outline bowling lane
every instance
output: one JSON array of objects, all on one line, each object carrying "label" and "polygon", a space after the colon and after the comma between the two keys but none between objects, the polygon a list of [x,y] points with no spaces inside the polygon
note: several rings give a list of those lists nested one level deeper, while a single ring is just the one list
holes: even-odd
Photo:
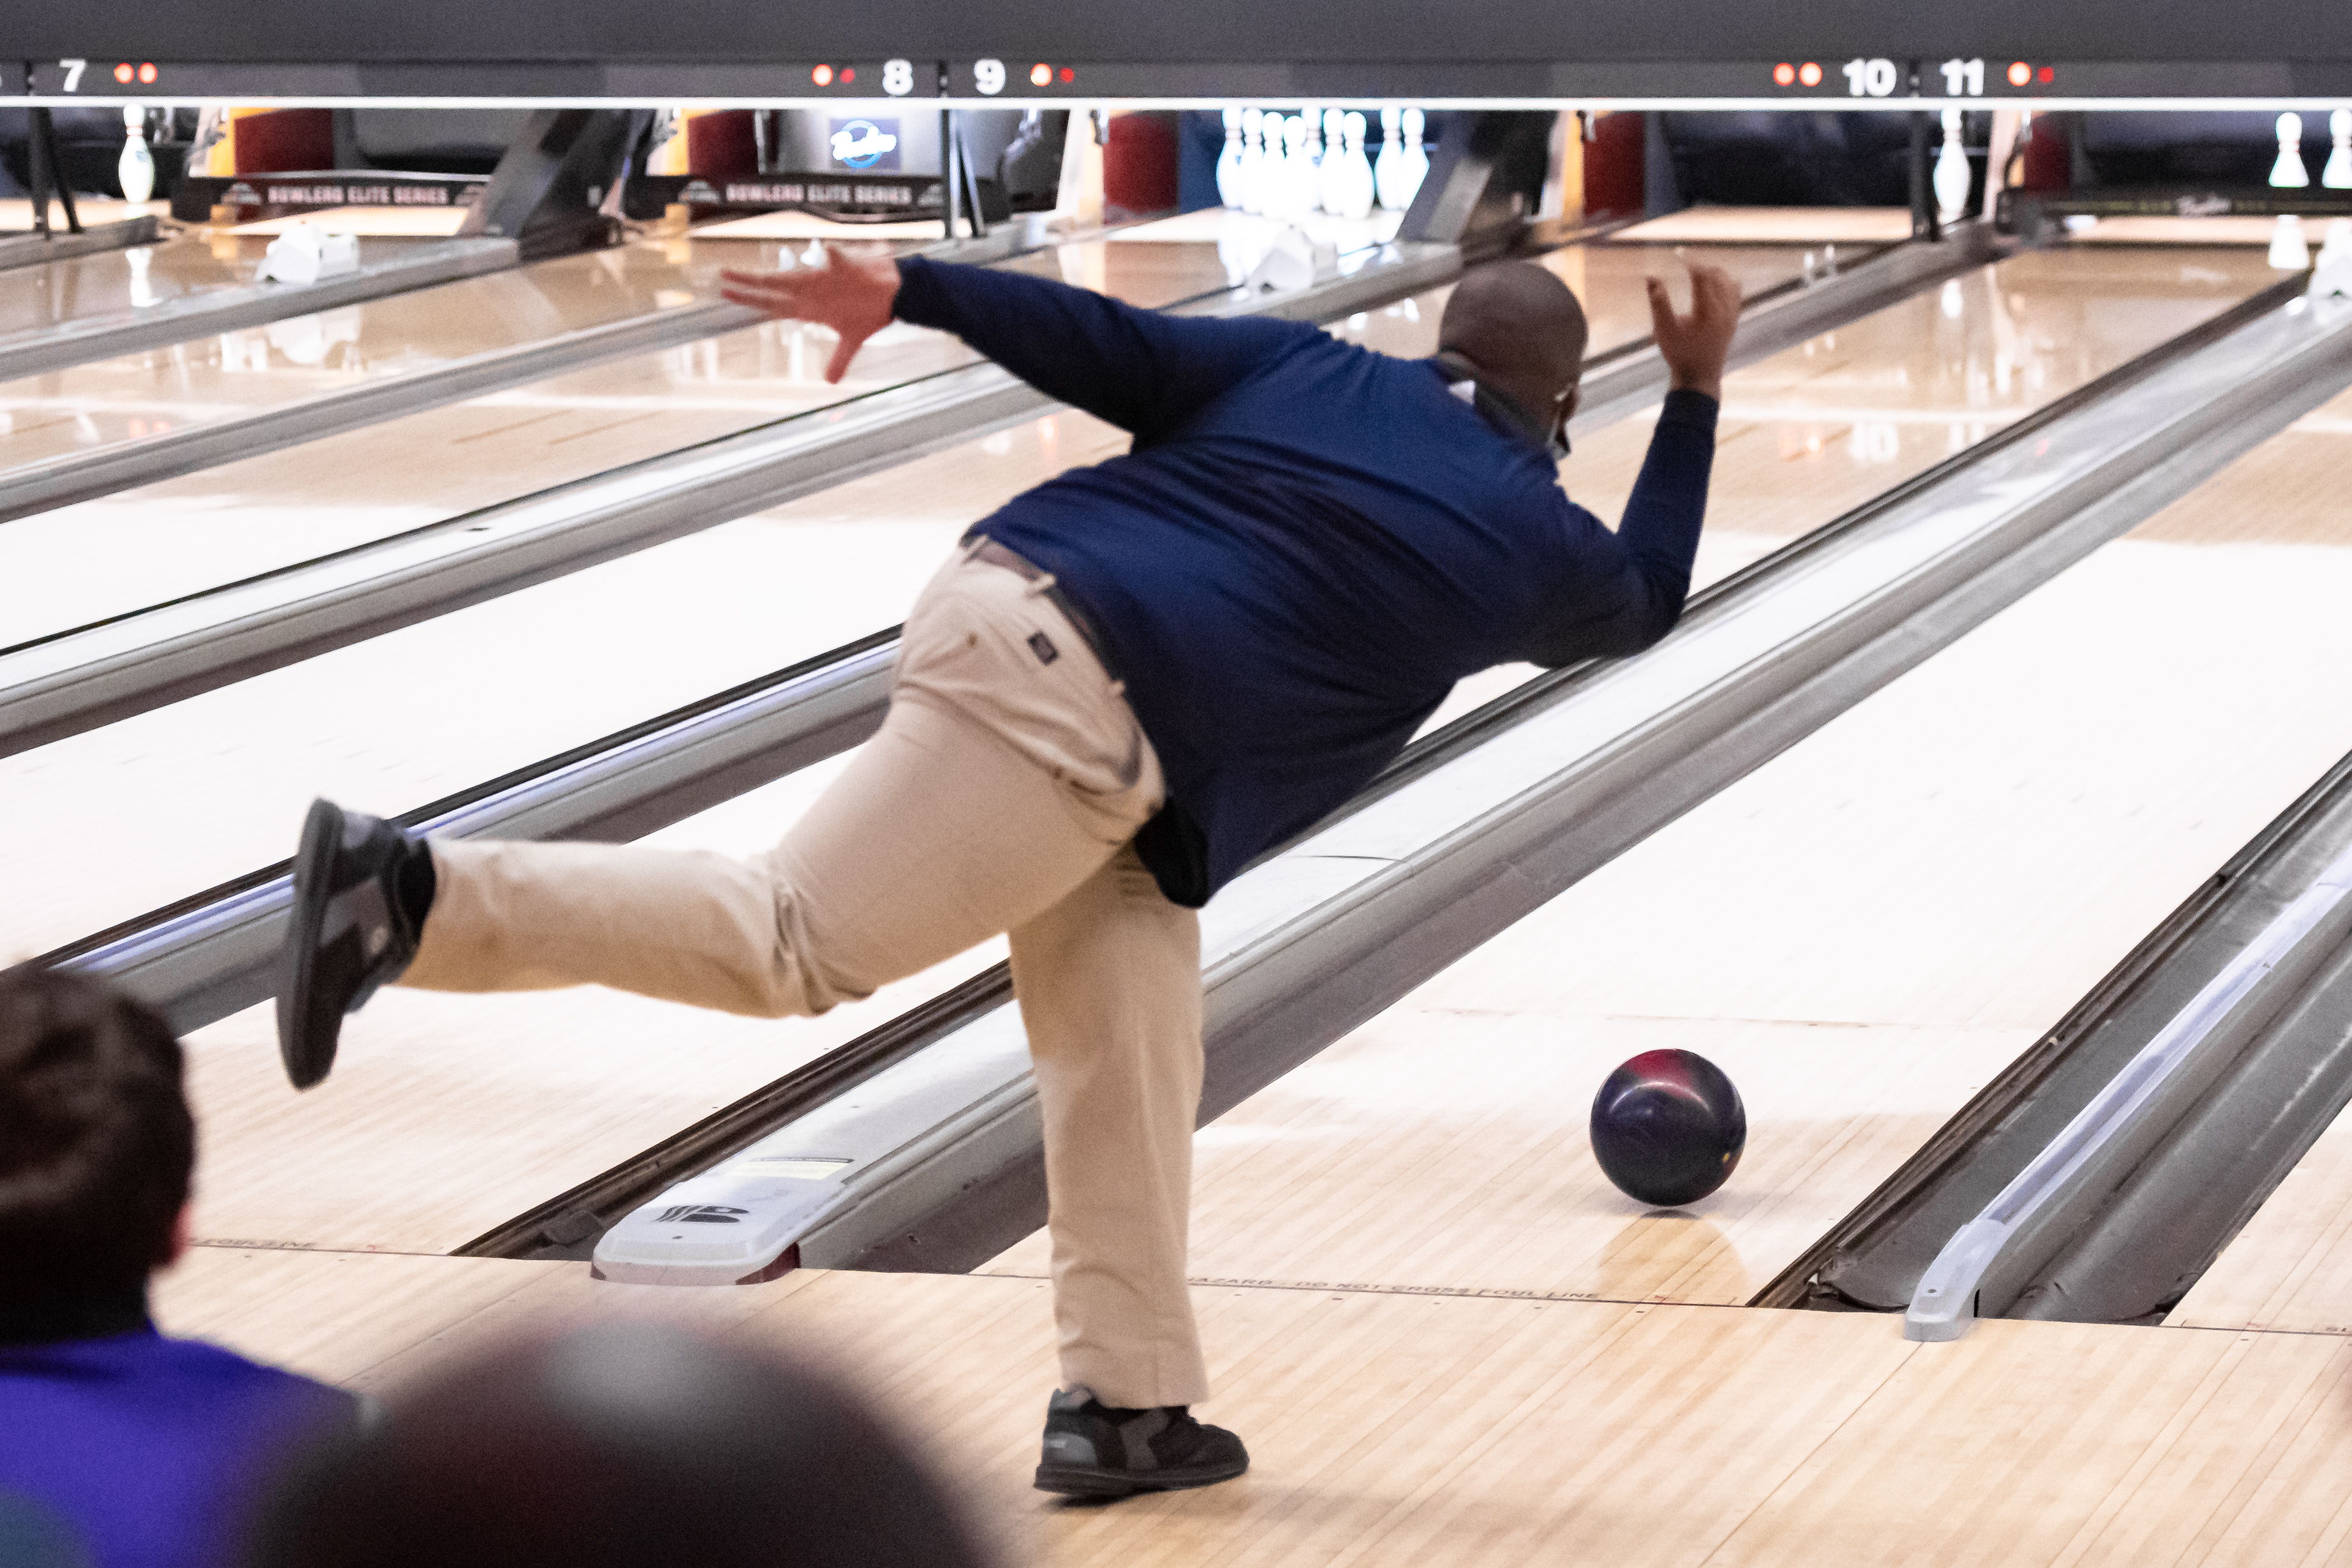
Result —
[{"label": "bowling lane", "polygon": [[[1643,280],[1651,275],[1677,278],[1683,272],[1684,247],[1666,244],[1635,244],[1612,239],[1560,248],[1531,258],[1566,281],[1586,306],[1590,333],[1587,359],[1600,361],[1647,340],[1652,330]],[[1350,318],[1334,329],[1349,340],[1383,352],[1416,357],[1433,351],[1436,322],[1452,290],[1450,287]],[[1746,300],[1817,275],[1819,249],[1795,244],[1714,245],[1692,256],[1728,270]]]},{"label": "bowling lane", "polygon": [[[366,644],[9,761],[51,809],[79,811],[169,756],[205,833],[155,831],[110,848],[102,879],[83,853],[54,857],[28,834],[9,842],[7,872],[63,899],[8,935],[26,952],[283,854],[288,825],[317,789],[394,810],[895,620],[968,521],[1047,474],[1123,448],[1120,433],[1066,413],[584,574]],[[254,1009],[194,1037],[208,1140],[203,1230],[218,1239],[444,1250],[636,1151],[999,956],[993,944],[824,1019],[770,1022],[721,1018],[597,992],[467,1003],[402,992],[372,1009],[327,1088],[298,1099],[285,1089],[270,1049],[267,1009]],[[839,765],[792,778],[675,828],[655,841],[747,852],[772,841]],[[502,697],[485,693],[480,670],[507,668]],[[337,706],[342,693],[366,693],[364,709]]]},{"label": "bowling lane", "polygon": [[[378,810],[400,810],[893,620],[966,522],[1044,473],[1119,448],[1118,434],[1066,413],[601,569],[333,654],[0,764],[0,788],[27,794],[52,831],[10,835],[2,873],[41,894],[8,916],[24,948],[69,937],[287,852],[290,826],[314,790]],[[487,1000],[388,994],[354,1029],[347,1059],[325,1090],[296,1099],[280,1082],[264,1008],[195,1035],[195,1074],[213,1144],[199,1228],[207,1235],[315,1245],[446,1250],[742,1095],[887,1012],[880,1004],[824,1020],[750,1022],[592,992]],[[790,779],[671,830],[660,841],[742,852],[769,841],[795,818],[828,772]],[[2156,342],[2198,307],[2175,304],[2105,319],[2090,370],[2104,369]],[[134,802],[147,758],[173,758],[177,792],[205,821],[201,835]],[[1568,466],[1572,484],[1629,484],[1582,447]],[[1912,380],[1928,389],[1933,340],[1896,331],[1887,341],[1917,356]],[[982,950],[893,993],[919,995],[991,956]],[[2042,397],[2074,385],[2072,361],[2044,366]],[[2018,281],[2021,295],[2072,287],[2055,272]],[[1800,466],[1782,485],[1822,484],[1817,470]],[[1790,373],[1766,362],[1754,369],[1769,386]],[[108,843],[103,867],[91,865],[91,843]]]},{"label": "bowling lane", "polygon": [[[2209,319],[2277,279],[2260,253],[2222,246],[2171,250],[2029,251],[1961,277],[1734,373],[1727,381],[1706,523],[1692,585],[1700,590],[2078,388],[2166,338]],[[1655,410],[1579,439],[1565,476],[1570,496],[1606,518],[1621,516],[1654,423]],[[1532,666],[1504,666],[1463,683],[1426,727],[1438,727],[1532,675]]]},{"label": "bowling lane", "polygon": [[[976,361],[977,356],[950,336],[897,323],[870,340],[851,375],[836,386],[821,379],[834,340],[829,330],[775,321],[667,350],[632,355],[0,526],[0,648],[445,519],[451,516]],[[1171,303],[1224,287],[1228,274],[1213,243],[1112,246],[1094,238],[1012,258],[1001,266],[1077,282],[1147,306]],[[706,274],[713,263],[693,260],[695,245],[723,258],[725,246],[771,256],[777,249],[756,242],[679,240],[675,267]]]},{"label": "bowling lane", "polygon": [[[1200,1135],[1193,1260],[1199,1278],[1722,1304],[1745,1301],[1871,1190],[2242,843],[2352,745],[2352,512],[2340,480],[2352,454],[2352,394],[2344,395],[1563,895]],[[1744,1092],[1751,1129],[1744,1159],[1721,1191],[1680,1211],[1650,1211],[1609,1186],[1591,1158],[1585,1128],[1593,1094],[1612,1067],[1640,1051],[1692,1049],[1724,1067]],[[2185,1303],[2174,1319],[2223,1327],[2341,1327],[2349,1141],[2339,1128],[2242,1238],[2252,1285],[2231,1284],[2230,1253],[2198,1289],[2254,1306]],[[1041,1273],[1045,1254],[1034,1238],[992,1265],[1000,1272]]]},{"label": "bowling lane", "polygon": [[0,473],[43,461],[132,449],[156,436],[291,406],[319,395],[433,370],[449,361],[709,299],[724,266],[773,267],[783,246],[776,243],[677,239],[632,244],[551,260],[38,375],[0,384]]},{"label": "bowling lane", "polygon": [[[150,246],[122,248],[0,270],[0,341],[89,318],[130,312],[217,290],[255,284],[269,242],[268,235],[203,230]],[[362,267],[385,261],[426,240],[407,237],[362,236],[358,242]]]},{"label": "bowling lane", "polygon": [[[403,810],[896,622],[950,543],[971,522],[1051,474],[1124,450],[1124,434],[1067,412],[711,530],[1,761],[0,789],[29,789],[42,810],[79,810],[91,778],[126,778],[148,758],[175,758],[212,825],[199,841],[139,830],[147,849],[110,855],[104,878],[72,877],[63,841],[0,826],[0,874],[55,892],[0,913],[0,951],[40,952],[283,856],[281,815],[323,791]],[[0,624],[53,625],[105,602],[87,579],[129,579],[144,587],[183,580],[198,569],[227,576],[221,555],[192,563],[185,538],[80,572],[17,544],[64,513],[0,527],[0,569],[22,548],[24,570],[0,570]],[[827,341],[779,324],[730,336],[804,343],[797,375],[789,350],[772,359],[782,395],[818,392]],[[910,356],[963,348],[942,336],[900,327],[868,350],[880,383]],[[1643,287],[1635,266],[1589,279],[1597,315],[1625,321]],[[1387,319],[1381,335],[1394,352],[1433,351],[1438,311]],[[1079,259],[1166,268],[1157,246],[1088,246]],[[384,475],[388,505],[431,482]],[[513,444],[477,443],[512,460],[528,437],[517,431]],[[1112,287],[1150,287],[1112,270],[1102,280]],[[280,464],[310,460],[308,447],[274,455]],[[561,428],[561,411],[538,410],[545,426]],[[495,690],[481,685],[484,670],[503,671]],[[673,416],[662,400],[646,399],[652,414]]]}]

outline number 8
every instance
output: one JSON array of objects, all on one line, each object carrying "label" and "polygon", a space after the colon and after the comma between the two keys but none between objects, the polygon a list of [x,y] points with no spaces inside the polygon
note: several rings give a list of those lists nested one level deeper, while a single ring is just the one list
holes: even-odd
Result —
[{"label": "number 8", "polygon": [[914,75],[911,62],[904,58],[894,58],[886,62],[883,72],[883,86],[886,93],[893,97],[907,95],[913,89]]},{"label": "number 8", "polygon": [[977,61],[974,68],[975,87],[982,95],[993,96],[1001,92],[1006,83],[1005,68],[1001,59],[986,58]]}]

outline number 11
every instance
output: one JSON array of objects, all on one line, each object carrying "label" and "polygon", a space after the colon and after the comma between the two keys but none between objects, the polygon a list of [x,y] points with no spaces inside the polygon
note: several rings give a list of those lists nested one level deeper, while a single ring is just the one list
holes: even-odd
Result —
[{"label": "number 11", "polygon": [[1982,96],[1984,81],[1984,61],[1980,57],[1965,60],[1955,58],[1943,62],[1940,68],[1946,82],[1946,97]]}]

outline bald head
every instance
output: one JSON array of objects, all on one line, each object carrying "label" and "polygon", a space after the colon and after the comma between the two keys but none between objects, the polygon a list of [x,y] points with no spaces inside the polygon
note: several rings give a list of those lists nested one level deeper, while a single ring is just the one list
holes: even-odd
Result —
[{"label": "bald head", "polygon": [[1468,274],[1455,288],[1444,308],[1440,328],[1440,349],[1465,358],[1480,373],[1538,414],[1547,412],[1579,379],[1588,332],[1584,311],[1573,292],[1556,275],[1531,262],[1511,261],[1482,267]]}]

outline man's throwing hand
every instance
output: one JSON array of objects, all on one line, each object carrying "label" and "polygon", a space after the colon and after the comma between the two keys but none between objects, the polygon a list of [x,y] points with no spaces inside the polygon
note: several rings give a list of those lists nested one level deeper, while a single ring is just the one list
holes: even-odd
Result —
[{"label": "man's throwing hand", "polygon": [[1675,313],[1665,282],[1655,276],[1647,278],[1647,291],[1656,344],[1670,371],[1672,389],[1696,391],[1720,401],[1725,361],[1739,316],[1740,294],[1737,283],[1720,267],[1702,263],[1687,263],[1692,288],[1692,308],[1686,316]]},{"label": "man's throwing hand", "polygon": [[732,302],[752,308],[772,318],[802,319],[833,329],[839,340],[824,376],[827,383],[838,382],[864,341],[891,321],[900,280],[892,256],[878,248],[855,253],[826,245],[822,264],[805,265],[773,273],[751,273],[728,269],[722,273],[722,295]]}]

